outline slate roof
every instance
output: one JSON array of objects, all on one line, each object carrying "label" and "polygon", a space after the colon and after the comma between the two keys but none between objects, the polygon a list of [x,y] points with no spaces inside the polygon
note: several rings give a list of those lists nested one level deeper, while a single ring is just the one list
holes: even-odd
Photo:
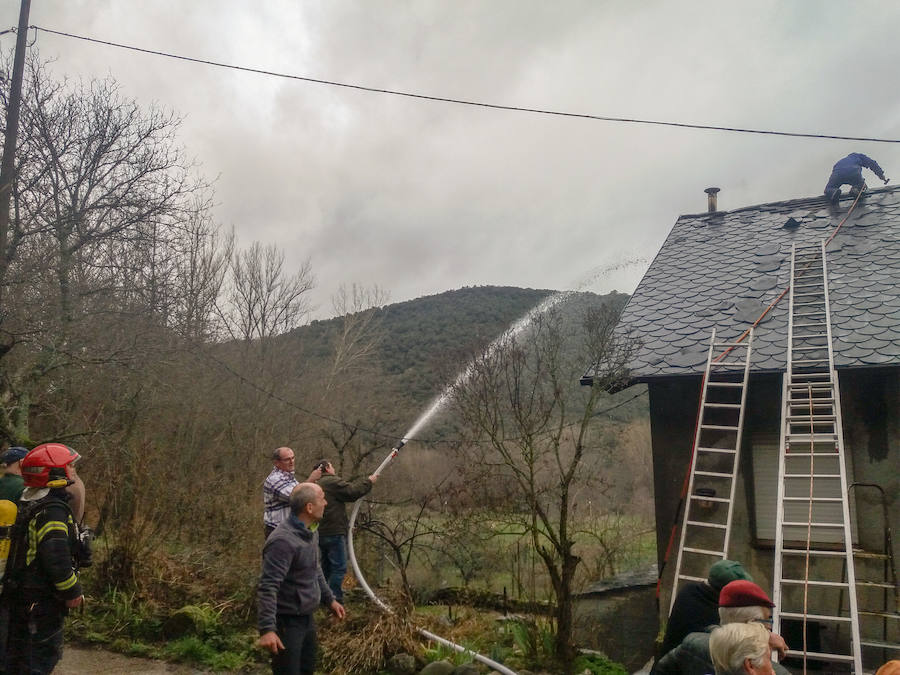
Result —
[{"label": "slate roof", "polygon": [[[643,344],[631,366],[636,380],[703,372],[712,327],[717,327],[717,340],[735,340],[789,284],[791,243],[808,244],[827,239],[846,214],[853,201],[845,197],[837,210],[820,197],[751,206],[732,211],[680,216],[626,307],[618,326],[640,338]],[[900,186],[871,190],[865,195],[826,250],[832,322],[835,368],[900,364]],[[789,300],[786,295],[756,329],[753,345],[753,371],[784,371]]]}]

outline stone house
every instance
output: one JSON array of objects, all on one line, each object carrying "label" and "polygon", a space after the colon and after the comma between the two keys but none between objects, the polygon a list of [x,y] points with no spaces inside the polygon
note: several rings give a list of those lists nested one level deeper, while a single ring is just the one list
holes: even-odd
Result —
[{"label": "stone house", "polygon": [[[826,248],[834,364],[838,377],[848,475],[851,522],[860,578],[890,579],[894,589],[875,589],[873,601],[889,614],[898,614],[896,580],[889,569],[893,561],[876,554],[900,555],[900,538],[889,539],[890,526],[900,526],[900,188],[871,189],[852,210],[848,197],[836,209],[820,197],[792,200],[723,211],[715,209],[715,193],[711,193],[709,212],[679,217],[623,312],[619,328],[639,339],[642,345],[632,364],[633,381],[646,383],[649,389],[658,559],[663,573],[661,611],[664,622],[675,569],[674,553],[664,562],[690,461],[711,331],[715,327],[719,340],[737,339],[790,284],[792,244],[809,245],[827,239],[845,221]],[[786,298],[770,309],[755,328],[728,557],[742,561],[758,583],[770,592],[773,586],[775,532],[782,403],[782,381],[786,366],[788,303]],[[900,620],[879,618],[885,640],[897,644]],[[879,648],[869,659],[898,658],[897,652]]]}]

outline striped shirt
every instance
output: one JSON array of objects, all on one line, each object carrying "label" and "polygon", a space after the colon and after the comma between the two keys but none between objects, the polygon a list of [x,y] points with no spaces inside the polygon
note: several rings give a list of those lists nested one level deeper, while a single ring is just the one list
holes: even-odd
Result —
[{"label": "striped shirt", "polygon": [[293,473],[281,470],[276,467],[271,472],[263,484],[264,516],[264,524],[272,527],[276,526],[286,519],[290,512],[289,503],[290,494],[295,486],[299,484]]}]

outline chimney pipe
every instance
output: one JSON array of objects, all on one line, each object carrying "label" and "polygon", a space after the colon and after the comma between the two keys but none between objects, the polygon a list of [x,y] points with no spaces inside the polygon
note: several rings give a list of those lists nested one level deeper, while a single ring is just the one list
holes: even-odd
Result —
[{"label": "chimney pipe", "polygon": [[708,213],[715,213],[717,210],[717,194],[721,189],[717,187],[709,187],[704,190],[708,196]]}]

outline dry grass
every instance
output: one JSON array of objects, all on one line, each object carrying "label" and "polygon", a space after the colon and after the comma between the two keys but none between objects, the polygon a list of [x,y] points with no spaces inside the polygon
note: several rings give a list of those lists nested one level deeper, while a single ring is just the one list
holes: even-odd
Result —
[{"label": "dry grass", "polygon": [[[348,617],[343,621],[330,620],[319,628],[319,640],[323,648],[322,660],[319,667],[324,671],[338,675],[349,675],[377,671],[383,668],[389,658],[398,653],[408,653],[421,660],[423,650],[407,612],[401,609],[393,613],[385,612],[367,600],[364,604],[352,605],[348,610]],[[403,605],[397,598],[387,598],[388,604],[402,609]]]}]

